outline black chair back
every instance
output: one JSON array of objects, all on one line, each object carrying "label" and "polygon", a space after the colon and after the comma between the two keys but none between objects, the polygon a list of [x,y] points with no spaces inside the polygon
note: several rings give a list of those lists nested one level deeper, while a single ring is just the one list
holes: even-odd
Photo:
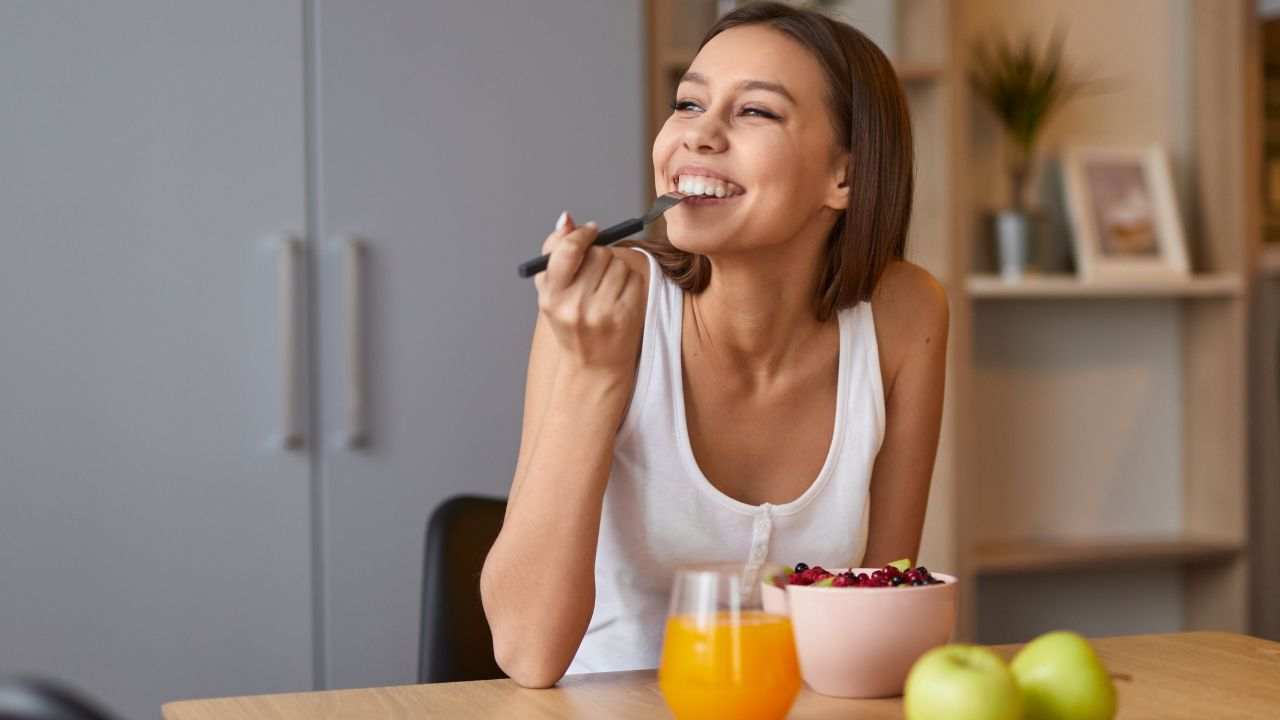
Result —
[{"label": "black chair back", "polygon": [[501,527],[506,507],[506,499],[474,496],[455,496],[445,501],[432,512],[426,528],[423,579],[420,651],[418,680],[422,683],[506,678],[494,659],[491,634],[480,600],[479,579],[484,560]]},{"label": "black chair back", "polygon": [[27,678],[0,681],[0,720],[112,720],[112,716],[85,697],[68,687],[47,679]]}]

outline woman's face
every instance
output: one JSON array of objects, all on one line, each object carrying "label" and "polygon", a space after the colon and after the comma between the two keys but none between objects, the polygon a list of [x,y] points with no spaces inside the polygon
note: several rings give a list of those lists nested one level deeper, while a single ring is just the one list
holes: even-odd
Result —
[{"label": "woman's face", "polygon": [[676,90],[676,107],[656,138],[653,147],[655,186],[658,195],[685,187],[691,178],[725,197],[689,199],[666,213],[668,237],[674,246],[688,252],[712,255],[743,251],[787,242],[801,233],[822,238],[848,202],[844,182],[848,158],[836,140],[826,100],[826,82],[820,65],[807,49],[780,32],[759,24],[729,29],[705,44]]}]

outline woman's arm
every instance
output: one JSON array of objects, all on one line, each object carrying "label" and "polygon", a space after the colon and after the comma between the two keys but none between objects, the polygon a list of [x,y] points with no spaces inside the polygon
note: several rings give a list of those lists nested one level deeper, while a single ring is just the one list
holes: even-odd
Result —
[{"label": "woman's arm", "polygon": [[576,653],[594,610],[594,570],[601,511],[617,431],[632,390],[644,315],[645,283],[634,262],[645,260],[634,252],[589,247],[595,231],[575,232],[569,227],[552,235],[543,251],[553,254],[548,271],[537,278],[540,311],[531,346],[520,451],[502,530],[487,557],[480,580],[482,602],[493,635],[495,659],[513,680],[526,687],[550,687],[562,676]]},{"label": "woman's arm", "polygon": [[941,424],[949,317],[945,291],[928,272],[910,263],[897,262],[887,269],[872,298],[885,387],[886,417],[885,437],[874,466],[870,492],[870,520],[863,566],[877,567],[901,558],[917,558]]}]

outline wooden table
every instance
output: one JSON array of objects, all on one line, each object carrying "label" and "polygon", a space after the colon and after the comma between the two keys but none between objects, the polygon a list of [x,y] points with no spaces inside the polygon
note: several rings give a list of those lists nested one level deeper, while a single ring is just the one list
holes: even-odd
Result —
[{"label": "wooden table", "polygon": [[[670,717],[657,688],[654,671],[568,676],[553,690],[528,690],[503,680],[300,693],[174,702],[162,707],[165,720],[298,720],[398,718],[577,718],[644,719]],[[1240,635],[1204,632],[1097,639],[1093,644],[1112,673],[1130,678],[1117,680],[1120,719],[1198,720],[1237,719],[1277,720],[1280,716],[1280,644]],[[901,699],[849,700],[825,697],[803,690],[789,717],[794,719],[853,718],[872,720],[902,717]],[[1010,658],[1018,646],[997,646],[998,653]]]}]

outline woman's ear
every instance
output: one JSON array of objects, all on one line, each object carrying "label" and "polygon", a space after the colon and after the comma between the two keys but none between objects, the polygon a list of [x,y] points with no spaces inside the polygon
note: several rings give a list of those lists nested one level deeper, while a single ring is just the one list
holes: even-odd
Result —
[{"label": "woman's ear", "polygon": [[827,196],[823,203],[827,208],[843,211],[849,207],[849,168],[851,157],[845,152],[841,152],[832,164],[831,181],[827,183]]},{"label": "woman's ear", "polygon": [[848,169],[847,164],[843,164],[838,170],[832,174],[824,204],[833,210],[842,211],[846,210],[850,202],[850,184],[848,180]]}]

